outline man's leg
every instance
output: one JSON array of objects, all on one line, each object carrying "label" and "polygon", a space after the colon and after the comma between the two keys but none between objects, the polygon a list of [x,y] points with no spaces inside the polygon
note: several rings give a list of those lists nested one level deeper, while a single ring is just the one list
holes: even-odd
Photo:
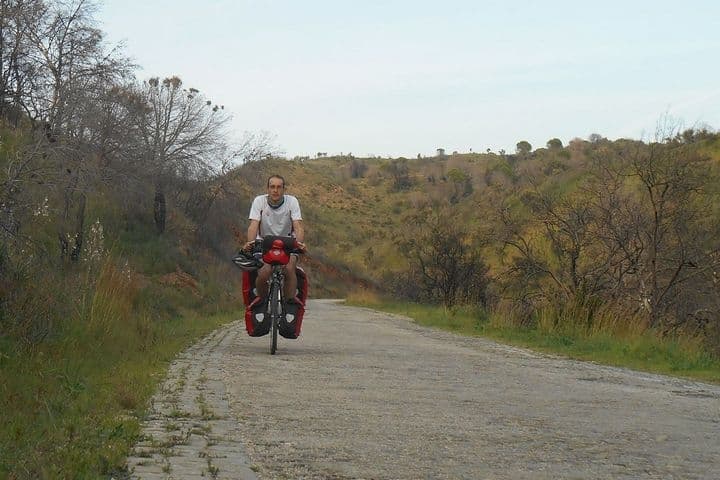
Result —
[{"label": "man's leg", "polygon": [[268,264],[264,264],[258,271],[256,282],[255,286],[257,291],[257,296],[261,298],[266,298],[268,294],[268,282],[271,272],[271,266]]},{"label": "man's leg", "polygon": [[290,260],[286,268],[285,275],[284,292],[284,296],[287,301],[294,299],[296,296],[297,282],[296,267],[298,258],[297,255],[291,255]]}]

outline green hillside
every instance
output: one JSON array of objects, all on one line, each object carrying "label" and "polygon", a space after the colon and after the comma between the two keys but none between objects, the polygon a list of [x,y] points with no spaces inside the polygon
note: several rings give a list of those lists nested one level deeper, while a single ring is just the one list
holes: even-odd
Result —
[{"label": "green hillside", "polygon": [[[616,314],[648,323],[650,327],[666,330],[711,329],[715,318],[713,267],[717,265],[717,241],[714,237],[718,219],[718,137],[707,132],[677,132],[667,141],[646,143],[626,140],[589,142],[577,139],[565,147],[543,148],[513,155],[487,154],[459,154],[443,157],[408,159],[323,158],[299,161],[274,160],[243,166],[242,171],[280,172],[288,178],[288,190],[302,200],[312,258],[343,267],[347,281],[369,280],[369,286],[386,295],[421,301],[438,301],[437,290],[421,288],[420,262],[426,262],[425,276],[442,267],[426,263],[443,255],[428,235],[445,220],[455,239],[478,252],[486,268],[487,307],[505,310],[520,322],[531,321],[541,310],[588,302],[614,308]],[[409,280],[422,291],[405,292],[399,279]],[[423,240],[424,247],[412,246],[413,240]],[[650,300],[637,302],[641,295]]]}]

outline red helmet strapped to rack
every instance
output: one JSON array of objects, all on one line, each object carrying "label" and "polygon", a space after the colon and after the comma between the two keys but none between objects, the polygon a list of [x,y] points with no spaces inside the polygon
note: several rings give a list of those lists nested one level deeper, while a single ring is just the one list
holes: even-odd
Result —
[{"label": "red helmet strapped to rack", "polygon": [[266,263],[272,265],[286,265],[289,261],[291,252],[296,249],[297,244],[294,238],[292,237],[266,236],[263,240],[262,246],[263,252],[262,260]]}]

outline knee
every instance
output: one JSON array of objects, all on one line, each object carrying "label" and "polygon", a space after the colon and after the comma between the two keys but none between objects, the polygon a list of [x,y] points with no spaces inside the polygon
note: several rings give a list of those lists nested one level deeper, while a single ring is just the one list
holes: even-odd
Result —
[{"label": "knee", "polygon": [[259,271],[258,269],[257,280],[259,282],[265,282],[268,280],[269,276],[270,270],[268,265],[264,265]]}]

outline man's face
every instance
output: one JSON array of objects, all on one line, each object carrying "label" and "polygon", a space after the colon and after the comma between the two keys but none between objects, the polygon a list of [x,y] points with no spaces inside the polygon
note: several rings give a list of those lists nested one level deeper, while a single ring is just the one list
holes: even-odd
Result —
[{"label": "man's face", "polygon": [[278,178],[271,178],[269,181],[268,190],[268,194],[271,202],[274,204],[280,201],[280,200],[284,194],[284,188],[283,181]]}]

